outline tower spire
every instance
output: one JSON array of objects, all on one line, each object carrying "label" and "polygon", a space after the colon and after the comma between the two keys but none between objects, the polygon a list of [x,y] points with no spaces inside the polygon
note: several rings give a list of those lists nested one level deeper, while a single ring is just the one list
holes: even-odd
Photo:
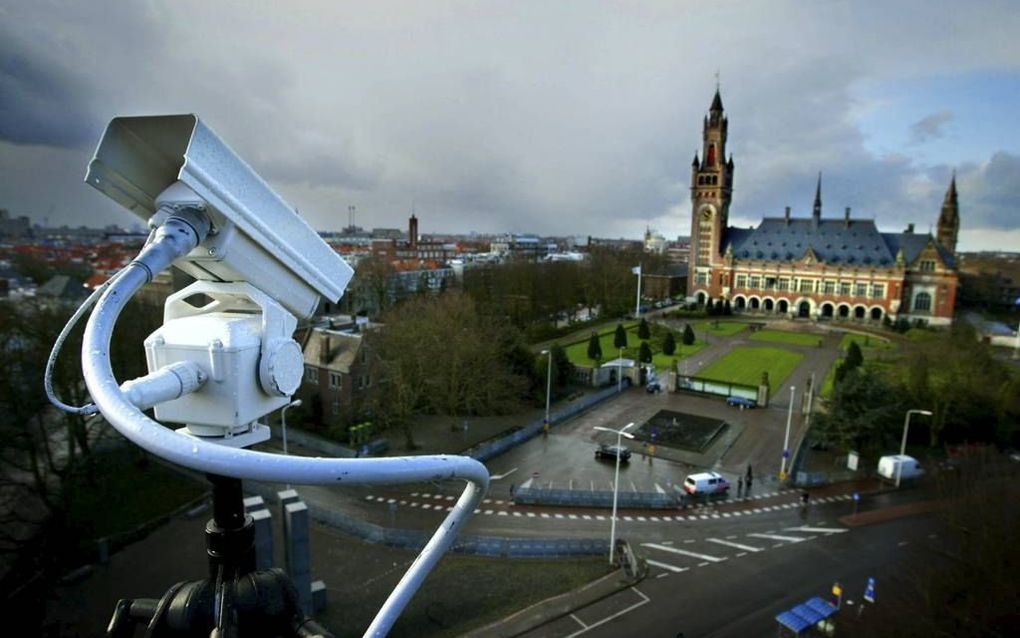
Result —
[{"label": "tower spire", "polygon": [[959,214],[958,198],[954,170],[949,187],[946,192],[936,228],[936,238],[941,245],[951,253],[955,255],[960,221]]},{"label": "tower spire", "polygon": [[816,222],[820,221],[822,204],[821,201],[821,171],[819,171],[813,208],[813,218]]}]

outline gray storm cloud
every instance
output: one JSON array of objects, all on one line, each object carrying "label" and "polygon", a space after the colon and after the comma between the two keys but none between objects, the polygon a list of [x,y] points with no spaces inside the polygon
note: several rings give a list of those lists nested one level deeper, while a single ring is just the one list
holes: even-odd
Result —
[{"label": "gray storm cloud", "polygon": [[[197,112],[318,228],[338,228],[347,223],[347,206],[356,204],[360,226],[403,226],[413,202],[425,232],[526,231],[557,235],[638,236],[648,224],[669,235],[688,233],[687,203],[690,158],[700,146],[701,123],[719,69],[737,169],[733,217],[751,223],[788,205],[806,215],[817,170],[823,170],[826,213],[840,214],[844,205],[889,227],[935,218],[951,167],[921,165],[907,157],[879,157],[867,149],[856,119],[861,86],[990,67],[1015,70],[1020,59],[1020,17],[1006,5],[983,3],[961,14],[948,1],[893,4],[878,15],[850,6],[761,1],[719,8],[667,3],[518,3],[494,5],[452,2],[305,3],[301,12],[274,3],[85,3],[17,2],[0,8],[0,204],[16,214],[50,215],[52,223],[103,223],[133,221],[80,183],[90,151],[109,117],[133,113]],[[966,225],[1014,228],[1000,208],[1017,200],[1016,148],[989,149],[987,161],[958,167]],[[945,130],[946,107],[933,103],[928,116],[914,125],[927,140]]]}]

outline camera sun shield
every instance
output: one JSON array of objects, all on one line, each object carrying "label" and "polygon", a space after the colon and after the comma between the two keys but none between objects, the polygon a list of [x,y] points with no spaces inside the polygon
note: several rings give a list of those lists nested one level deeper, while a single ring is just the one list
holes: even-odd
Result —
[{"label": "camera sun shield", "polygon": [[88,168],[85,181],[146,221],[155,213],[161,194],[180,182],[204,203],[214,231],[176,266],[200,280],[227,282],[248,282],[270,295],[298,317],[306,318],[315,313],[320,296],[334,302],[339,299],[353,274],[351,267],[325,243],[311,227],[207,126],[195,114],[114,118],[107,127]]}]

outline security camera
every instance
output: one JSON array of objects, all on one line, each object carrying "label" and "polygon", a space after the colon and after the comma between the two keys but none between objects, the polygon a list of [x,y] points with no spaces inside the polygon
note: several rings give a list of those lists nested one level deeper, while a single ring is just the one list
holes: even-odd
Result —
[{"label": "security camera", "polygon": [[252,283],[301,319],[315,313],[320,296],[336,303],[354,272],[318,235],[315,231],[205,124],[194,114],[158,116],[116,117],[109,123],[89,164],[85,181],[147,222],[160,210],[185,205],[205,209],[212,227],[205,239],[175,265],[199,280]]},{"label": "security camera", "polygon": [[[50,363],[76,320],[95,302],[81,341],[82,372],[94,405],[75,408],[55,402],[60,408],[82,414],[98,411],[125,438],[165,460],[209,475],[214,482],[214,521],[205,529],[215,535],[233,522],[232,512],[241,510],[241,479],[290,484],[377,485],[457,479],[467,482],[462,494],[380,609],[365,635],[384,636],[483,498],[489,482],[488,470],[474,458],[440,455],[359,459],[337,459],[280,455],[246,449],[270,436],[259,418],[288,405],[305,371],[302,350],[292,336],[298,319],[312,316],[321,297],[337,302],[354,272],[263,180],[194,115],[115,118],[110,122],[88,167],[85,181],[148,222],[152,232],[139,255],[88,298],[58,337]],[[163,325],[144,341],[149,375],[120,384],[115,377],[109,357],[115,323],[130,298],[157,274],[175,265],[199,280],[166,299]],[[172,432],[163,421],[185,425]],[[142,412],[152,406],[158,422]],[[237,561],[235,576],[247,568]]]}]

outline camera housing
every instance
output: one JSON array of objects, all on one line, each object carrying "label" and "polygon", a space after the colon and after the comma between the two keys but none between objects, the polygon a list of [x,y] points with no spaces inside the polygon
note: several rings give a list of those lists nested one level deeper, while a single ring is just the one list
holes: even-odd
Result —
[{"label": "camera housing", "polygon": [[85,181],[147,222],[164,202],[203,207],[213,226],[205,240],[175,265],[197,279],[220,282],[248,282],[269,295],[297,317],[304,318],[314,315],[320,296],[336,303],[354,272],[283,199],[194,114],[113,118],[109,123],[88,166]]}]

